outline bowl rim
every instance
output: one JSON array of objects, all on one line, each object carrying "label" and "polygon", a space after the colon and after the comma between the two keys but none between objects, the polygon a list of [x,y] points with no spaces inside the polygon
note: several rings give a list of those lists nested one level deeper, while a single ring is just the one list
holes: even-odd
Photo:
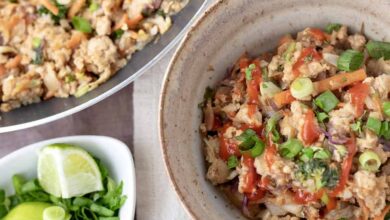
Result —
[{"label": "bowl rim", "polygon": [[[126,158],[127,158],[126,162],[131,165],[130,166],[128,171],[130,178],[127,183],[129,187],[128,192],[134,196],[130,197],[128,195],[128,200],[131,204],[130,216],[135,217],[136,201],[136,176],[135,171],[134,160],[131,152],[129,148],[125,143],[118,139],[111,137],[107,136],[95,135],[75,135],[73,136],[63,136],[49,139],[45,139],[41,141],[36,142],[24,146],[0,158],[0,166],[4,166],[6,164],[16,160],[27,151],[33,151],[46,145],[60,142],[87,141],[92,140],[96,141],[97,139],[106,140],[112,142],[116,142],[115,148],[120,149],[126,153]],[[94,148],[100,148],[104,149],[104,146],[94,146]]]},{"label": "bowl rim", "polygon": [[105,92],[81,104],[67,110],[45,117],[35,120],[19,124],[12,125],[1,127],[0,125],[0,133],[4,133],[22,130],[40,125],[46,124],[74,114],[94,105],[116,93],[128,85],[139,77],[148,70],[159,61],[173,48],[180,42],[187,32],[198,18],[208,3],[209,0],[204,0],[200,7],[196,10],[194,14],[182,30],[180,30],[176,37],[175,37],[153,58],[145,65],[142,67],[132,75]]},{"label": "bowl rim", "polygon": [[194,36],[193,32],[210,16],[225,2],[229,0],[218,0],[210,4],[210,5],[200,18],[197,20],[189,30],[178,46],[178,48],[175,52],[173,57],[170,62],[163,79],[163,84],[160,93],[158,125],[159,138],[160,146],[162,149],[164,164],[165,169],[169,177],[169,182],[170,182],[179,198],[182,205],[190,216],[194,219],[201,219],[192,209],[185,199],[184,194],[178,186],[178,185],[174,179],[174,175],[172,171],[170,166],[170,162],[168,158],[167,150],[167,146],[165,143],[166,138],[164,134],[164,113],[163,115],[166,99],[166,95],[170,82],[168,79],[171,75],[172,70],[176,62],[178,61],[186,43],[191,40]]}]

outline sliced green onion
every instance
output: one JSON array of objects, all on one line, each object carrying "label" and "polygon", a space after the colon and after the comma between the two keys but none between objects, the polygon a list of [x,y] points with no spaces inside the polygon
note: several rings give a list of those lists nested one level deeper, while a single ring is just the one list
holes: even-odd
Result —
[{"label": "sliced green onion", "polygon": [[384,123],[383,121],[381,127],[380,136],[381,136],[387,140],[390,140],[390,122],[386,121]]},{"label": "sliced green onion", "polygon": [[376,135],[380,135],[381,127],[382,125],[380,120],[372,117],[369,117],[367,121],[366,126],[369,130],[373,131]]},{"label": "sliced green onion", "polygon": [[288,62],[290,61],[294,51],[296,47],[296,43],[295,42],[291,42],[286,50],[282,56],[283,56],[284,60]]},{"label": "sliced green onion", "polygon": [[106,217],[112,217],[115,213],[115,212],[103,206],[98,205],[96,204],[92,204],[90,207],[91,211],[92,211],[98,214],[99,215]]},{"label": "sliced green onion", "polygon": [[275,129],[276,129],[277,122],[281,119],[283,115],[279,112],[277,112],[274,114],[268,119],[266,127],[266,132],[268,133]]},{"label": "sliced green onion", "polygon": [[326,149],[322,149],[314,153],[314,157],[312,158],[319,159],[325,160],[330,158],[331,157],[331,153]]},{"label": "sliced green onion", "polygon": [[88,20],[84,18],[78,16],[74,16],[72,19],[72,23],[75,29],[81,32],[86,33],[90,33],[92,32],[92,28]]},{"label": "sliced green onion", "polygon": [[383,60],[387,60],[390,59],[390,43],[386,42],[372,41],[371,40],[366,44],[366,48],[369,54],[372,58],[379,59],[383,57],[385,59]]},{"label": "sliced green onion", "polygon": [[381,161],[378,155],[374,152],[370,150],[367,150],[361,154],[359,158],[359,162],[362,168],[365,170],[373,172],[379,171],[378,170],[381,165]]},{"label": "sliced green onion", "polygon": [[388,116],[390,117],[390,102],[388,101],[386,102],[384,102],[382,106],[383,108],[384,113]]},{"label": "sliced green onion", "polygon": [[253,148],[249,150],[250,152],[252,157],[254,158],[261,155],[264,152],[265,144],[262,140],[258,140]]},{"label": "sliced green onion", "polygon": [[338,105],[339,101],[337,97],[329,90],[327,90],[327,91],[318,96],[314,101],[315,104],[320,108],[326,112],[330,112],[332,110]]},{"label": "sliced green onion", "polygon": [[314,154],[314,150],[311,148],[304,148],[303,150],[302,148],[301,155],[299,158],[301,161],[306,162],[307,162],[313,158]]},{"label": "sliced green onion", "polygon": [[348,152],[346,147],[343,145],[334,145],[334,147],[335,147],[337,151],[340,155],[342,157],[346,156]]},{"label": "sliced green onion", "polygon": [[35,37],[32,39],[32,45],[34,49],[39,48],[40,47],[42,43],[42,39]]},{"label": "sliced green onion", "polygon": [[118,39],[121,38],[124,33],[124,30],[120,29],[115,30],[112,34],[112,36],[114,39]]},{"label": "sliced green onion", "polygon": [[282,91],[281,89],[272,82],[268,81],[269,82],[262,82],[260,86],[261,95],[267,98],[273,97],[276,94]]},{"label": "sliced green onion", "polygon": [[236,156],[234,155],[232,155],[228,158],[227,165],[229,169],[235,168],[238,164],[238,160]]},{"label": "sliced green onion", "polygon": [[73,205],[81,207],[86,206],[90,206],[93,202],[92,200],[87,198],[82,197],[78,197],[73,200]]},{"label": "sliced green onion", "polygon": [[294,158],[295,156],[299,154],[299,153],[303,147],[302,143],[297,139],[289,139],[288,141],[280,145],[280,147],[279,152],[282,157],[290,159]]},{"label": "sliced green onion", "polygon": [[251,129],[246,129],[243,133],[236,137],[237,140],[241,141],[240,145],[239,146],[241,150],[248,150],[254,146],[256,141],[254,137],[257,137],[255,131]]},{"label": "sliced green onion", "polygon": [[329,34],[332,34],[333,31],[337,31],[341,28],[341,24],[335,23],[331,23],[327,25],[325,29],[325,32]]},{"label": "sliced green onion", "polygon": [[364,58],[364,57],[363,53],[358,51],[349,49],[350,50],[347,50],[341,54],[337,62],[337,65],[338,69],[345,71],[353,71],[358,69],[362,66]]},{"label": "sliced green onion", "polygon": [[309,78],[303,77],[299,77],[292,82],[290,90],[293,97],[298,99],[302,99],[312,94],[314,90],[314,87],[312,82]]},{"label": "sliced green onion", "polygon": [[268,74],[268,70],[266,66],[264,67],[262,67],[262,77],[263,81],[269,81]]},{"label": "sliced green onion", "polygon": [[362,131],[362,124],[361,120],[358,120],[355,124],[354,122],[351,126],[351,128],[355,133],[356,131],[359,135]]},{"label": "sliced green onion", "polygon": [[246,81],[247,80],[252,80],[252,72],[255,68],[256,67],[255,64],[250,64],[245,70]]},{"label": "sliced green onion", "polygon": [[99,9],[99,4],[94,1],[91,1],[91,2],[88,9],[90,12],[94,12]]},{"label": "sliced green onion", "polygon": [[317,120],[322,123],[323,122],[325,122],[323,121],[329,118],[329,115],[326,113],[322,112],[319,112],[315,115],[317,116]]}]

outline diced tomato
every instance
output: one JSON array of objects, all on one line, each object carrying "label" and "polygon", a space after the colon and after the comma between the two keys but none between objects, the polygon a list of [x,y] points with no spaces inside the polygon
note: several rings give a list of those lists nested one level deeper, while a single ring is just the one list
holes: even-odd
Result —
[{"label": "diced tomato", "polygon": [[348,180],[350,171],[352,166],[354,155],[356,154],[357,150],[356,146],[355,139],[353,136],[347,143],[346,145],[348,150],[348,154],[346,158],[344,160],[342,165],[342,169],[341,174],[338,185],[332,190],[329,192],[329,196],[332,197],[336,197],[339,193],[343,191],[345,187]]},{"label": "diced tomato", "polygon": [[319,138],[320,134],[320,133],[313,110],[309,109],[305,115],[305,120],[303,125],[302,134],[302,138],[305,144],[308,145],[313,143]]},{"label": "diced tomato", "polygon": [[248,104],[248,116],[251,117],[256,113],[257,109],[257,105],[255,104]]},{"label": "diced tomato", "polygon": [[224,134],[226,131],[231,125],[229,124],[225,124],[222,128],[218,134],[219,138],[219,142],[220,146],[219,153],[220,158],[226,161],[232,155],[241,156],[241,154],[238,145],[234,142],[230,141],[229,139],[224,137]]},{"label": "diced tomato", "polygon": [[245,69],[249,66],[250,62],[250,60],[246,57],[245,56],[239,59],[241,60],[237,61],[239,62],[239,66],[242,73],[243,71],[245,74]]},{"label": "diced tomato", "polygon": [[243,163],[248,169],[247,173],[246,174],[243,178],[244,188],[242,189],[244,193],[253,193],[256,186],[257,178],[257,174],[254,165],[254,158],[248,155],[243,155]]},{"label": "diced tomato", "polygon": [[314,37],[315,39],[319,41],[323,41],[327,39],[328,38],[326,33],[324,33],[321,29],[315,28],[310,28],[309,31],[310,35]]},{"label": "diced tomato", "polygon": [[364,103],[369,93],[369,86],[366,84],[362,83],[358,83],[348,90],[348,91],[351,95],[351,102],[352,104],[355,108],[355,117],[357,118],[361,116],[363,114],[364,110]]},{"label": "diced tomato", "polygon": [[266,193],[266,190],[262,188],[256,188],[254,192],[250,193],[246,193],[246,195],[249,201],[257,201],[262,199],[262,197],[263,199]]},{"label": "diced tomato", "polygon": [[297,78],[300,74],[299,68],[303,65],[304,65],[308,57],[312,57],[312,59],[316,60],[320,60],[322,59],[322,55],[315,50],[315,48],[311,47],[307,47],[309,48],[304,48],[301,52],[301,54],[298,59],[293,66],[293,75]]},{"label": "diced tomato", "polygon": [[294,201],[299,204],[306,204],[310,202],[314,202],[320,199],[322,196],[324,192],[324,190],[320,190],[314,193],[310,193],[302,190],[297,190],[294,195]]},{"label": "diced tomato", "polygon": [[256,60],[251,63],[254,64],[255,64],[255,68],[252,70],[251,75],[251,80],[249,80],[247,81],[247,85],[248,103],[253,104],[257,104],[259,103],[260,85],[260,84],[262,80],[262,75],[260,67],[260,64],[258,60]]}]

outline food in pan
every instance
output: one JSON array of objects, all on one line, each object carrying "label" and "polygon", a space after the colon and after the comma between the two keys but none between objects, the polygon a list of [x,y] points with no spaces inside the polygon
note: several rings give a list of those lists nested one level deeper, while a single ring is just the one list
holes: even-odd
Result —
[{"label": "food in pan", "polygon": [[219,187],[232,202],[239,206],[247,217],[254,219],[384,219],[390,210],[390,163],[388,159],[390,155],[390,43],[370,40],[361,33],[349,34],[346,26],[338,24],[329,24],[325,29],[307,28],[293,36],[287,35],[281,38],[275,51],[266,53],[254,58],[244,54],[229,72],[228,76],[213,89],[207,88],[201,107],[204,115],[200,130],[205,144],[205,156],[208,166],[206,177],[213,184]]},{"label": "food in pan", "polygon": [[169,29],[172,23],[171,16],[179,11],[187,4],[188,0],[5,0],[0,2],[0,111],[6,112],[19,107],[49,99],[53,97],[65,98],[71,96],[79,97],[90,91],[106,81],[125,65],[134,52],[141,50],[144,46]]}]

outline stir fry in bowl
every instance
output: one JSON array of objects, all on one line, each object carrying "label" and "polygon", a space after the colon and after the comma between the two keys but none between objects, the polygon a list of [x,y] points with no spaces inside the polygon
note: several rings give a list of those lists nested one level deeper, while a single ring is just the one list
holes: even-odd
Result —
[{"label": "stir fry in bowl", "polygon": [[390,43],[368,40],[363,34],[349,34],[345,25],[331,24],[324,29],[308,28],[298,33],[295,38],[290,35],[282,37],[275,51],[253,58],[243,55],[234,66],[227,77],[214,89],[207,89],[201,106],[205,115],[200,129],[205,143],[205,156],[208,163],[207,179],[213,184],[220,187],[231,201],[242,208],[243,213],[249,218],[258,219],[384,219],[390,209],[390,163],[388,159],[390,155]]},{"label": "stir fry in bowl", "polygon": [[168,30],[172,23],[171,16],[179,11],[187,4],[189,0],[1,0],[0,8],[0,111],[5,112],[21,106],[39,102],[54,97],[65,98],[71,96],[79,97],[97,87],[111,77],[126,64],[134,52],[141,50],[145,45]]}]

